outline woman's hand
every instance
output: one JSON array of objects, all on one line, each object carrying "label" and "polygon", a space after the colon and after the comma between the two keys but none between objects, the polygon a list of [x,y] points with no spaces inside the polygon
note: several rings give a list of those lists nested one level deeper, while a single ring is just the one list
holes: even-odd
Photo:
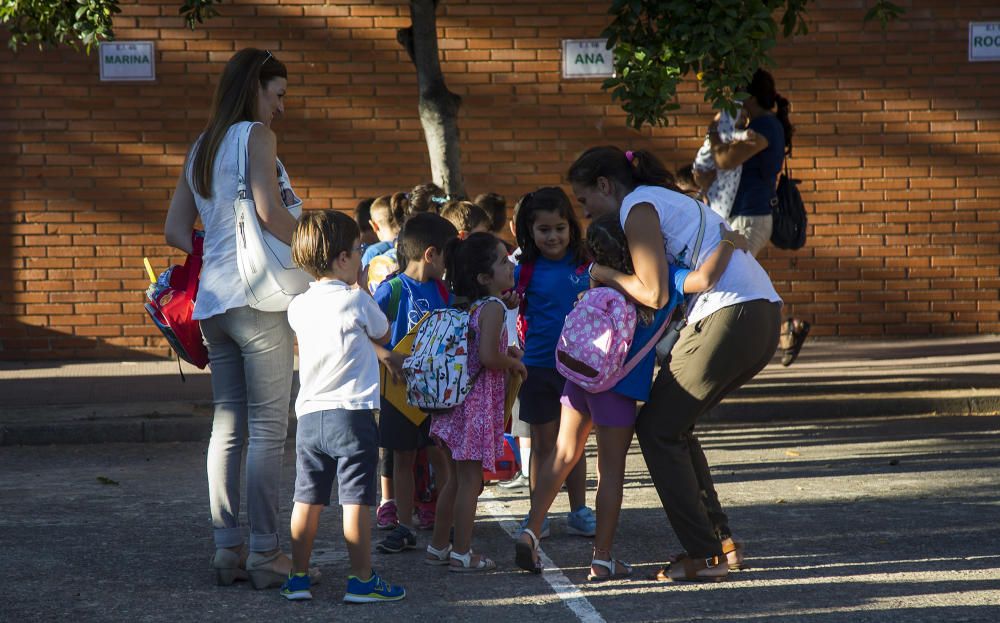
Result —
[{"label": "woman's hand", "polygon": [[749,240],[742,234],[734,230],[727,229],[726,225],[720,222],[720,234],[722,239],[732,243],[735,249],[745,251],[749,251]]},{"label": "woman's hand", "polygon": [[511,310],[518,309],[520,305],[521,299],[520,295],[514,290],[509,290],[501,295],[501,299],[507,309]]}]

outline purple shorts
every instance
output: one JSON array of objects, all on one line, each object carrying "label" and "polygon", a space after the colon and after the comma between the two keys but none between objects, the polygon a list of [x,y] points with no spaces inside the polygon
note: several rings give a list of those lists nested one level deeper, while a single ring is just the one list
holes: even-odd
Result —
[{"label": "purple shorts", "polygon": [[613,427],[633,427],[637,417],[637,407],[636,400],[610,390],[598,393],[590,393],[574,383],[566,381],[560,401],[564,405],[590,417],[595,425]]}]

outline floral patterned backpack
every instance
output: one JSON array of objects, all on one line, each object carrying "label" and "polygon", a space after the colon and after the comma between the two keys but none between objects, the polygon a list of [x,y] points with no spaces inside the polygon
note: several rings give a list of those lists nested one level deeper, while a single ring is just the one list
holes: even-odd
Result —
[{"label": "floral patterned backpack", "polygon": [[637,322],[637,314],[635,306],[616,290],[606,287],[599,287],[587,291],[567,317],[556,348],[556,367],[561,375],[590,393],[602,392],[612,388],[635,368],[655,345],[666,326],[665,322],[642,349],[626,362],[632,344]]}]

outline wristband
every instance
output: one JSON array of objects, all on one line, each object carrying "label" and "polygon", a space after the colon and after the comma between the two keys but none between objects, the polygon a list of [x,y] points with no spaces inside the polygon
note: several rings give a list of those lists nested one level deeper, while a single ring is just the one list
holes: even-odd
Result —
[{"label": "wristband", "polygon": [[597,281],[593,275],[593,271],[595,264],[593,261],[592,263],[590,263],[587,269],[587,273],[589,278],[594,281]]}]

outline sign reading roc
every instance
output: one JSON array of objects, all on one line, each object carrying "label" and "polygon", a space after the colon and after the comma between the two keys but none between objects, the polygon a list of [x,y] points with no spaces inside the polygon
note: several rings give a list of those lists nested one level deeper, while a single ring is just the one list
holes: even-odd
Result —
[{"label": "sign reading roc", "polygon": [[1000,22],[969,22],[969,61],[995,61],[1000,60]]},{"label": "sign reading roc", "polygon": [[148,81],[155,80],[155,50],[153,42],[121,42],[101,43],[99,51],[100,63],[100,80],[105,81]]},{"label": "sign reading roc", "polygon": [[584,40],[563,40],[563,55],[562,74],[564,78],[581,78],[612,77],[614,73],[612,51],[607,49],[607,39],[586,39]]}]

